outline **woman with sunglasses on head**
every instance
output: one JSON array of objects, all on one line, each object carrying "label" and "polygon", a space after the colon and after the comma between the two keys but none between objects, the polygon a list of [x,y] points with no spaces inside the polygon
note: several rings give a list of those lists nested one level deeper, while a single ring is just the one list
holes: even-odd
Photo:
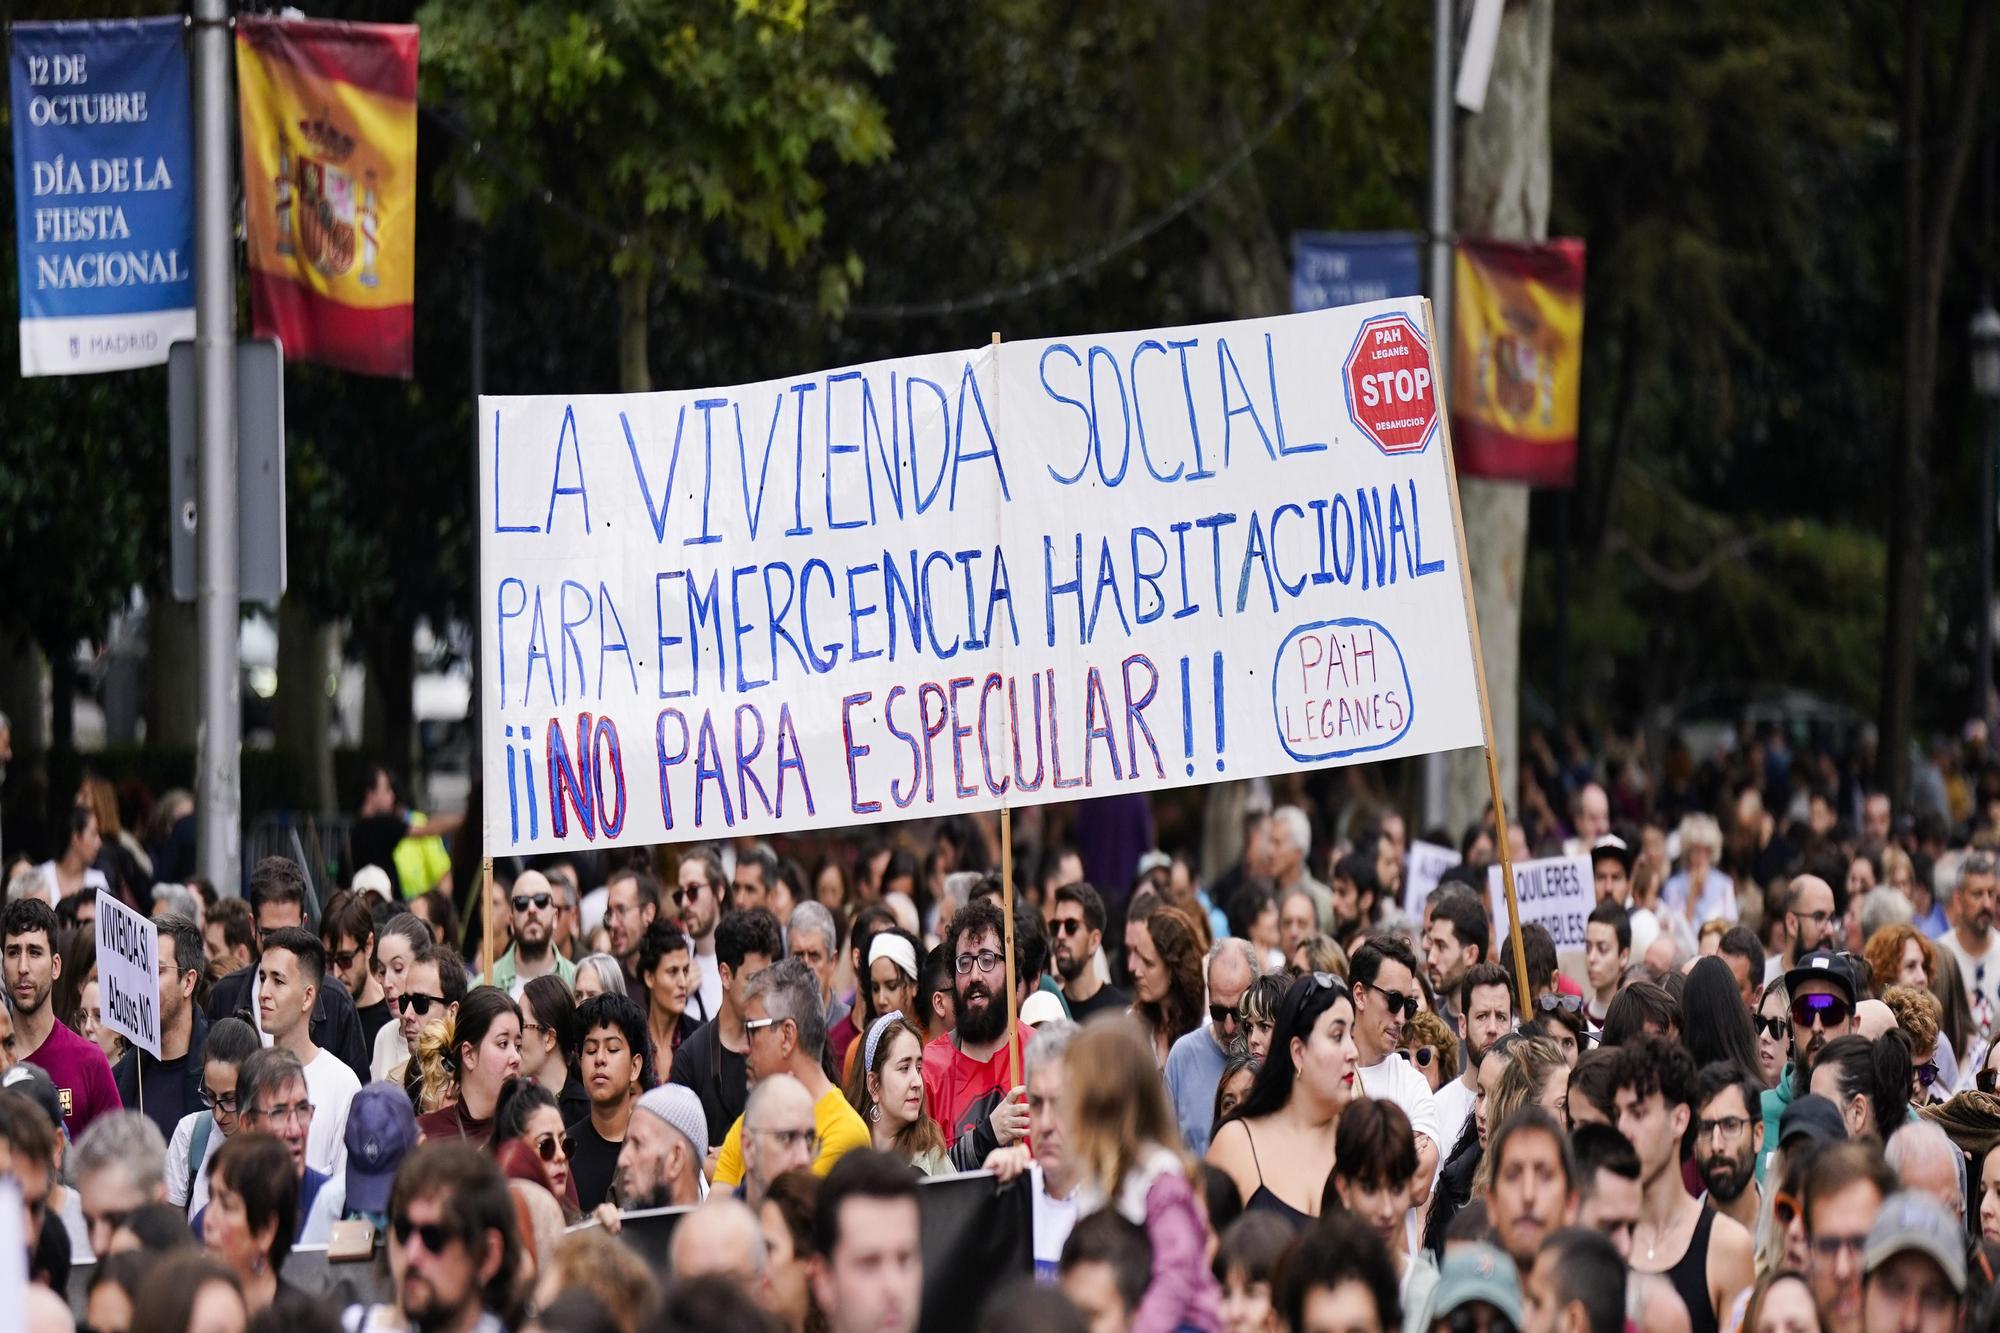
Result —
[{"label": "woman with sunglasses on head", "polygon": [[507,993],[491,986],[477,986],[467,993],[451,1026],[444,1055],[445,1066],[457,1082],[457,1097],[451,1104],[419,1117],[418,1126],[425,1140],[462,1139],[483,1146],[492,1139],[494,1115],[503,1086],[520,1072],[521,1014]]},{"label": "woman with sunglasses on head", "polygon": [[873,1148],[905,1161],[921,1176],[949,1174],[955,1169],[949,1159],[942,1130],[927,1111],[923,1073],[923,1033],[897,1010],[873,1020],[862,1040],[855,1044],[859,1053],[853,1082],[848,1091],[849,1102],[868,1125]]},{"label": "woman with sunglasses on head", "polygon": [[1355,1010],[1347,983],[1329,973],[1313,973],[1294,980],[1280,1005],[1269,1051],[1246,1099],[1216,1128],[1206,1158],[1232,1176],[1249,1210],[1272,1212],[1302,1229],[1311,1224],[1320,1203],[1319,1190],[1335,1161],[1335,1140],[1340,1113],[1358,1093],[1358,1055],[1353,1033]]},{"label": "woman with sunglasses on head", "polygon": [[[497,1160],[505,1156],[522,1159],[511,1165],[503,1160],[502,1165],[511,1177],[542,1185],[562,1204],[566,1221],[574,1222],[579,1214],[568,1154],[570,1144],[556,1099],[546,1088],[525,1077],[515,1077],[503,1085],[493,1116],[492,1143]],[[531,1161],[533,1169],[524,1174],[522,1167]]]}]

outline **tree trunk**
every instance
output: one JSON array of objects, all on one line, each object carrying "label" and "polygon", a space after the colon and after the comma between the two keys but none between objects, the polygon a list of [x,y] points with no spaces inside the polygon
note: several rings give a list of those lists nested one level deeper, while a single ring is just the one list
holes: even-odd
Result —
[{"label": "tree trunk", "polygon": [[393,770],[404,782],[406,790],[414,800],[416,789],[413,767],[417,758],[413,717],[414,652],[411,626],[398,618],[390,624],[355,625],[354,635],[361,645],[368,677],[363,710],[363,747],[366,753]]},{"label": "tree trunk", "polygon": [[[1552,58],[1553,0],[1531,0],[1505,8],[1484,111],[1464,122],[1460,135],[1456,221],[1462,235],[1527,240],[1547,238],[1552,166],[1549,123],[1549,93]],[[1481,635],[1502,791],[1514,800],[1518,774],[1520,630],[1523,578],[1527,554],[1529,488],[1516,484],[1461,477],[1460,485],[1467,551]],[[1491,797],[1483,756],[1472,750],[1455,752],[1447,760],[1447,823],[1456,833],[1480,818]]]},{"label": "tree trunk", "polygon": [[9,719],[12,745],[16,750],[38,754],[46,749],[40,655],[34,643],[25,636],[0,635],[0,709]]},{"label": "tree trunk", "polygon": [[647,356],[648,332],[648,276],[636,268],[618,276],[619,314],[619,370],[620,390],[624,392],[649,392],[651,387]]},{"label": "tree trunk", "polygon": [[69,652],[44,650],[50,669],[50,753],[60,755],[73,755],[75,751],[75,716],[76,678],[73,647]]},{"label": "tree trunk", "polygon": [[[1923,617],[1927,531],[1931,484],[1930,431],[1937,367],[1938,326],[1952,221],[1967,172],[1994,10],[1989,3],[1965,4],[1955,54],[1946,126],[1926,126],[1926,0],[1905,0],[1900,129],[1903,180],[1902,403],[1891,467],[1893,486],[1886,583],[1887,606],[1880,687],[1877,781],[1897,810],[1907,809],[1917,655]],[[1926,178],[1926,163],[1937,165],[1935,181]]]},{"label": "tree trunk", "polygon": [[297,798],[302,810],[329,815],[335,810],[334,775],[330,740],[331,702],[327,687],[331,666],[332,634],[299,598],[287,596],[278,607],[278,684],[274,716],[278,750],[287,755],[298,777]]}]

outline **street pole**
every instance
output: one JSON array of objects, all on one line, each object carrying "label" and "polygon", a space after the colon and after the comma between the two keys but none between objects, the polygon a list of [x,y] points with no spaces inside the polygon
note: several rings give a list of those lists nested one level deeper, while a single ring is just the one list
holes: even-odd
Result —
[{"label": "street pole", "polygon": [[[1980,576],[1981,598],[1978,618],[1974,710],[1973,716],[1990,723],[1994,660],[1994,629],[1996,490],[1996,437],[2000,437],[2000,410],[1988,410],[1981,454],[1980,492]],[[1989,400],[1989,409],[1994,409],[2000,400]]]},{"label": "street pole", "polygon": [[239,607],[234,264],[231,212],[234,176],[231,127],[234,109],[228,0],[194,0],[193,67],[195,106],[197,385],[198,460],[197,513],[197,677],[200,706],[197,770],[198,871],[225,896],[241,892]]},{"label": "street pole", "polygon": [[[1454,169],[1453,136],[1455,111],[1453,95],[1455,19],[1454,0],[1434,0],[1434,30],[1429,219],[1429,287],[1435,315],[1439,411],[1449,410],[1451,331],[1453,327],[1452,286],[1453,269],[1452,232]],[[1429,829],[1446,821],[1448,802],[1448,769],[1445,755],[1436,752],[1423,758],[1422,826]]]}]

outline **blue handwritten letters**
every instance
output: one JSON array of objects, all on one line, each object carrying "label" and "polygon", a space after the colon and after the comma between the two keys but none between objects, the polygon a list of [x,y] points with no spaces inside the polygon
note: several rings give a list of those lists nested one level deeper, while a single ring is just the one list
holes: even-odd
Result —
[{"label": "blue handwritten letters", "polygon": [[505,851],[648,842],[872,821],[1146,789],[1478,744],[1479,732],[1446,444],[1386,457],[1357,430],[1342,390],[1342,363],[1363,319],[1401,310],[1426,329],[1421,302],[1407,301],[1231,324],[1044,340],[902,359],[734,387],[623,396],[490,397],[480,404],[488,848]]}]

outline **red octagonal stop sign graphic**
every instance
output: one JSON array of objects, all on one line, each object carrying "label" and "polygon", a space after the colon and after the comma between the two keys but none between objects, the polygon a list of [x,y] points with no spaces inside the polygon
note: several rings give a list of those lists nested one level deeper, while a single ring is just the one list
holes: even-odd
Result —
[{"label": "red octagonal stop sign graphic", "polygon": [[1350,417],[1383,453],[1391,455],[1420,452],[1426,447],[1437,423],[1437,403],[1428,344],[1412,320],[1404,314],[1375,316],[1363,324],[1343,366],[1343,381]]}]

